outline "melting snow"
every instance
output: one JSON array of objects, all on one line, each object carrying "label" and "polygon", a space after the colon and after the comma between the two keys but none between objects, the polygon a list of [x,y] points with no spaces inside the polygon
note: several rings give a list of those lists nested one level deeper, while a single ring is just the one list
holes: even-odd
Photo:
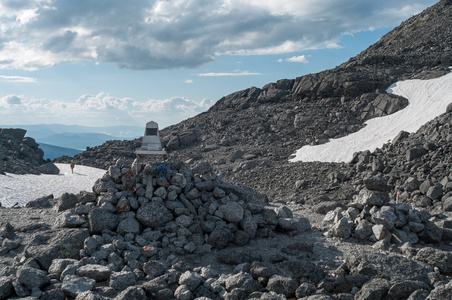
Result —
[{"label": "melting snow", "polygon": [[70,193],[77,194],[81,191],[92,191],[95,181],[100,178],[105,174],[105,170],[84,166],[76,165],[72,174],[69,164],[55,164],[60,170],[60,174],[56,175],[19,175],[7,173],[4,175],[0,175],[0,201],[3,207],[10,207],[17,203],[22,206],[31,201],[52,194],[56,198],[60,196],[65,192]]},{"label": "melting snow", "polygon": [[353,157],[353,153],[360,151],[368,150],[373,151],[394,138],[401,130],[409,132],[415,132],[424,124],[445,112],[448,104],[452,103],[452,72],[441,77],[429,80],[409,80],[395,83],[387,91],[391,93],[405,97],[409,100],[409,104],[406,108],[391,115],[372,119],[365,122],[366,126],[359,131],[342,138],[336,139],[331,139],[329,143],[313,146],[304,146],[297,151],[294,158],[290,162],[304,161],[339,162],[349,162]]}]

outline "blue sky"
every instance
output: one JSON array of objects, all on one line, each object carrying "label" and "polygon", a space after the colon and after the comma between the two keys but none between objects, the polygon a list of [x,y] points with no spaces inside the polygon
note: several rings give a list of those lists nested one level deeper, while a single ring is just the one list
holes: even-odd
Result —
[{"label": "blue sky", "polygon": [[403,21],[437,2],[429,0],[372,1],[366,0],[179,0],[166,1],[144,0],[122,1],[100,0],[1,0],[0,5],[0,124],[12,125],[54,123],[91,126],[127,125],[142,126],[149,120],[157,121],[161,128],[181,121],[206,110],[219,99],[227,94],[253,86],[259,87],[285,78],[289,79],[335,67],[366,48]]}]

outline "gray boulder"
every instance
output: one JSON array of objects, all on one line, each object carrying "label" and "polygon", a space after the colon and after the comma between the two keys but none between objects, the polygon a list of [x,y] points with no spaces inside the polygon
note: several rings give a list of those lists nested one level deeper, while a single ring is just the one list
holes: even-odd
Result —
[{"label": "gray boulder", "polygon": [[219,212],[220,210],[223,214],[223,218],[227,221],[235,223],[242,221],[244,214],[244,210],[243,208],[239,203],[235,202],[229,202],[224,205],[219,206]]},{"label": "gray boulder", "polygon": [[157,228],[163,226],[167,223],[173,220],[173,216],[171,212],[163,205],[157,202],[153,201],[144,205],[139,208],[137,212],[136,217],[144,226],[153,228]]},{"label": "gray boulder", "polygon": [[43,174],[45,174],[56,175],[60,173],[60,171],[58,167],[55,164],[51,163],[47,163],[38,167],[38,171]]},{"label": "gray boulder", "polygon": [[412,148],[406,151],[406,157],[407,161],[411,161],[415,159],[419,158],[426,154],[427,154],[428,151],[424,148],[418,147],[414,147],[416,148]]},{"label": "gray boulder", "polygon": [[142,288],[135,286],[131,286],[129,287],[128,287],[120,293],[115,297],[115,300],[144,300],[148,299],[146,296],[146,294]]},{"label": "gray boulder", "polygon": [[428,243],[438,243],[441,241],[442,235],[443,233],[441,228],[437,226],[434,222],[428,220],[423,223],[424,225],[424,230],[420,232],[417,234],[420,240],[422,240]]},{"label": "gray boulder", "polygon": [[370,250],[352,250],[345,254],[345,265],[350,271],[350,275],[360,275],[368,278],[379,277],[383,277],[392,280],[419,280],[429,285],[430,281],[428,274],[434,270],[430,267],[426,266],[424,263],[420,263],[398,254],[392,253],[382,253]]},{"label": "gray boulder", "polygon": [[234,241],[235,236],[234,235],[227,227],[223,226],[216,226],[215,228],[210,234],[207,241],[211,246],[218,249],[222,249],[226,247],[230,242]]},{"label": "gray boulder", "polygon": [[25,255],[28,257],[33,257],[44,270],[48,270],[54,259],[61,258],[66,258],[79,259],[79,250],[83,248],[84,240],[90,235],[87,229],[68,229],[64,228],[64,229],[51,230],[43,232],[38,232],[33,235],[30,243],[25,247]]},{"label": "gray boulder", "polygon": [[369,190],[373,190],[385,192],[388,191],[388,186],[386,180],[381,176],[375,176],[377,177],[372,177],[364,179],[364,183],[365,187]]},{"label": "gray boulder", "polygon": [[75,298],[77,295],[87,291],[91,291],[94,288],[96,281],[93,279],[88,278],[84,277],[80,277],[76,275],[69,275],[65,277],[64,278],[61,287],[65,294],[71,297]]},{"label": "gray boulder", "polygon": [[389,290],[387,296],[388,299],[406,299],[416,291],[421,290],[423,290],[427,292],[430,292],[431,288],[425,283],[420,281],[404,280],[402,281],[398,281],[393,284]]},{"label": "gray boulder", "polygon": [[354,235],[356,238],[363,239],[367,239],[372,233],[372,223],[364,219],[358,219],[357,224],[354,231]]},{"label": "gray boulder", "polygon": [[78,199],[76,195],[69,193],[64,193],[64,194],[60,196],[57,200],[56,208],[55,206],[56,211],[60,212],[65,210],[74,208],[78,202]]},{"label": "gray boulder", "polygon": [[138,221],[134,218],[133,218],[129,217],[131,218],[126,218],[120,221],[117,227],[116,231],[118,234],[125,235],[125,234],[130,233],[135,234],[135,235],[140,233],[140,225]]},{"label": "gray boulder", "polygon": [[110,287],[114,288],[116,290],[122,290],[130,286],[131,286],[135,285],[136,281],[136,279],[134,273],[129,271],[123,271],[119,272],[113,272],[110,277]]},{"label": "gray boulder", "polygon": [[179,300],[191,300],[194,298],[193,295],[192,291],[186,286],[184,285],[179,285],[176,289],[174,293],[174,297]]},{"label": "gray boulder", "polygon": [[441,273],[452,273],[452,253],[448,251],[445,251],[429,247],[421,248],[416,255],[416,260],[426,263],[432,267],[437,267]]},{"label": "gray boulder", "polygon": [[362,189],[356,197],[356,202],[363,205],[374,206],[382,206],[386,203],[389,202],[389,197],[387,193],[385,192],[378,191],[366,189]]},{"label": "gray boulder", "polygon": [[95,207],[93,210],[91,210],[88,216],[89,226],[91,233],[100,233],[104,229],[115,230],[119,223],[119,219],[118,215],[104,209]]},{"label": "gray boulder", "polygon": [[9,135],[13,137],[18,140],[23,140],[27,131],[25,129],[17,128],[0,128],[0,133],[5,135]]},{"label": "gray boulder", "polygon": [[109,279],[112,272],[111,271],[109,267],[95,264],[88,264],[78,268],[76,271],[76,275],[82,277],[87,277],[93,279],[97,282],[99,282],[104,281]]},{"label": "gray boulder", "polygon": [[446,113],[448,113],[452,112],[452,103],[451,103],[447,106],[446,111]]},{"label": "gray boulder", "polygon": [[426,196],[427,196],[434,200],[439,199],[443,196],[443,186],[439,183],[438,183],[433,186],[429,188],[426,194]]},{"label": "gray boulder", "polygon": [[310,224],[309,219],[301,217],[296,217],[294,218],[290,217],[292,218],[278,218],[278,224],[279,228],[285,231],[297,231],[302,232],[310,229],[311,228]]},{"label": "gray boulder", "polygon": [[23,267],[18,269],[17,275],[18,281],[28,289],[31,290],[35,288],[39,288],[40,289],[46,285],[50,282],[50,278],[48,277],[46,272],[41,270],[29,267]]},{"label": "gray boulder", "polygon": [[53,275],[54,277],[59,278],[61,274],[68,266],[73,265],[77,266],[79,265],[79,261],[75,259],[54,259],[48,270],[48,273]]},{"label": "gray boulder", "polygon": [[452,211],[452,197],[449,197],[447,198],[443,201],[442,207],[443,206],[444,211]]},{"label": "gray boulder", "polygon": [[15,236],[15,230],[13,226],[9,223],[7,222],[5,223],[0,225],[0,238],[2,238],[13,239]]},{"label": "gray boulder", "polygon": [[186,286],[190,291],[194,291],[202,282],[203,280],[201,276],[198,273],[190,271],[185,271],[187,272],[182,273],[178,281],[179,284],[182,285]]},{"label": "gray boulder", "polygon": [[274,275],[269,278],[268,283],[266,288],[270,291],[274,292],[277,294],[281,294],[288,298],[294,297],[295,296],[295,292],[299,286],[298,282],[296,279],[279,275]]},{"label": "gray boulder", "polygon": [[55,221],[54,226],[54,228],[76,228],[86,223],[86,219],[69,211],[60,214]]},{"label": "gray boulder", "polygon": [[14,281],[14,278],[12,277],[1,276],[0,279],[0,299],[8,299],[8,298],[13,292],[13,286],[12,282]]},{"label": "gray boulder", "polygon": [[249,273],[241,272],[239,273],[238,273],[228,277],[225,282],[225,286],[227,291],[230,291],[234,289],[239,288],[245,290],[245,292],[250,293],[261,288],[261,285],[255,280],[252,277]]},{"label": "gray boulder", "polygon": [[206,162],[202,162],[195,166],[192,171],[193,171],[194,174],[201,175],[206,174],[210,172],[212,172],[213,169],[209,162],[205,161]]},{"label": "gray boulder", "polygon": [[372,218],[376,224],[380,224],[382,225],[389,231],[393,228],[397,220],[397,216],[393,213],[393,209],[391,207],[387,206],[383,206],[379,211],[372,215]]},{"label": "gray boulder", "polygon": [[25,205],[25,207],[30,208],[44,208],[52,206],[52,201],[53,203],[54,197],[52,193],[51,195],[45,196],[29,202]]},{"label": "gray boulder", "polygon": [[359,300],[384,299],[386,296],[391,286],[390,282],[388,280],[381,278],[374,278],[367,282],[361,287],[360,291],[356,294],[354,298],[355,300]]},{"label": "gray boulder", "polygon": [[348,218],[344,217],[343,217],[335,224],[333,226],[330,230],[331,234],[334,236],[342,238],[349,238],[351,235],[353,227],[353,222],[349,222]]}]

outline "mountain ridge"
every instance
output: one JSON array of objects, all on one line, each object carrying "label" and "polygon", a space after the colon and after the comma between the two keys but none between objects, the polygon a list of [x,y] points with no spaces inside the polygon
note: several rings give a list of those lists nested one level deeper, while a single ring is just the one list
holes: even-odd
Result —
[{"label": "mountain ridge", "polygon": [[[392,112],[406,107],[406,100],[387,93],[386,89],[398,80],[414,78],[426,79],[443,75],[449,72],[452,35],[452,2],[443,0],[404,22],[361,53],[333,69],[292,79],[282,79],[259,88],[253,87],[227,95],[218,100],[208,111],[161,130],[162,143],[170,152],[170,159],[194,162],[208,160],[228,180],[235,183],[244,183],[261,188],[278,198],[291,197],[292,187],[287,187],[291,180],[275,190],[268,174],[281,174],[283,169],[295,169],[288,162],[289,157],[298,149],[305,145],[315,145],[325,143],[332,138],[338,138],[357,131],[363,127],[366,120],[387,114],[385,110],[380,109],[382,103],[400,103]],[[75,156],[80,163],[105,168],[114,161],[98,160],[100,152],[113,153],[108,148],[114,148],[114,153],[106,157],[134,160],[133,150],[140,146],[140,140],[136,139],[128,142],[108,143]],[[303,165],[309,170],[315,164],[300,164],[300,173],[305,173]],[[397,40],[400,32],[404,32],[405,39]],[[426,56],[423,52],[427,46],[432,51]],[[259,183],[260,176],[267,184]],[[62,158],[56,161],[63,162],[69,159]],[[289,177],[297,176],[292,171]],[[435,32],[436,36],[432,37],[431,32]],[[284,192],[284,187],[291,192]]]}]

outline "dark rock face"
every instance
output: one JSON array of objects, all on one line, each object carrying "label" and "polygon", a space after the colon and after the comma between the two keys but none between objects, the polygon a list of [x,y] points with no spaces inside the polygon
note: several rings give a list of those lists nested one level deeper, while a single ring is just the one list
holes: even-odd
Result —
[{"label": "dark rock face", "polygon": [[0,174],[5,172],[17,174],[38,174],[42,173],[51,174],[58,174],[60,170],[49,167],[51,166],[40,167],[44,162],[44,158],[43,160],[44,153],[34,139],[30,137],[25,138],[26,130],[17,128],[18,129],[8,128],[0,128]]}]

